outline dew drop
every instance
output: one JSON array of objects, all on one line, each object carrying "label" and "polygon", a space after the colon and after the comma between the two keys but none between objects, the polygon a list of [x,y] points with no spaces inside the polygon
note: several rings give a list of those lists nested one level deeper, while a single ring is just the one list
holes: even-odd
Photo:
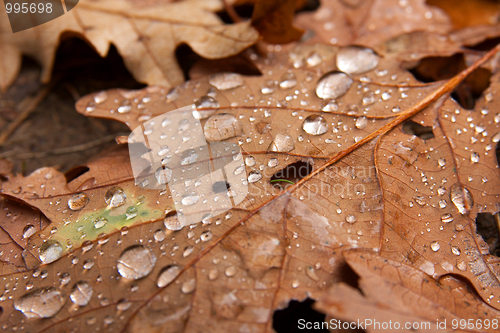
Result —
[{"label": "dew drop", "polygon": [[240,74],[234,73],[218,73],[210,76],[209,80],[209,84],[222,91],[231,89],[236,88],[242,86],[244,82],[243,78]]},{"label": "dew drop", "polygon": [[356,222],[357,220],[355,216],[351,214],[349,215],[345,218],[346,220],[346,222],[351,223],[351,224]]},{"label": "dew drop", "polygon": [[292,151],[295,147],[294,141],[292,137],[291,136],[287,134],[279,133],[274,138],[268,149],[269,151],[282,152],[288,152]]},{"label": "dew drop", "polygon": [[165,231],[162,229],[158,229],[154,234],[154,238],[156,242],[162,242],[165,238]]},{"label": "dew drop", "polygon": [[[194,249],[194,247],[192,246],[188,246],[184,249],[183,253],[183,257],[187,257],[191,254],[193,253]],[[189,236],[188,238],[190,238]]]},{"label": "dew drop", "polygon": [[440,245],[439,242],[435,241],[430,243],[430,248],[431,246],[432,251],[436,252],[437,251],[440,249]]},{"label": "dew drop", "polygon": [[451,246],[451,251],[454,255],[458,255],[457,256],[461,254],[461,252],[459,248],[455,246]]},{"label": "dew drop", "polygon": [[275,81],[271,80],[266,80],[268,81],[265,81],[261,88],[261,93],[266,95],[267,94],[272,94],[276,89],[276,85]]},{"label": "dew drop", "polygon": [[166,184],[170,182],[172,177],[172,170],[166,167],[160,167],[156,170],[155,175],[155,177],[157,181],[157,183],[162,185]]},{"label": "dew drop", "polygon": [[197,152],[193,149],[188,149],[181,154],[180,159],[180,164],[183,165],[188,165],[196,162],[197,161],[198,161],[199,156]]},{"label": "dew drop", "polygon": [[319,278],[315,271],[314,267],[310,266],[309,265],[306,269],[306,275],[310,278],[315,281],[319,281]]},{"label": "dew drop", "polygon": [[119,207],[125,204],[126,200],[126,195],[122,188],[118,187],[113,187],[107,191],[105,195],[105,200],[106,204],[113,208]]},{"label": "dew drop", "polygon": [[186,206],[190,206],[195,204],[199,201],[200,197],[199,195],[194,192],[189,193],[185,194],[181,200],[181,203]]},{"label": "dew drop", "polygon": [[324,118],[320,116],[316,115],[309,115],[304,121],[302,127],[305,132],[312,135],[320,135],[326,133],[328,128],[328,125]]},{"label": "dew drop", "polygon": [[358,117],[355,124],[356,128],[361,129],[363,129],[367,127],[368,121],[366,117]]},{"label": "dew drop", "polygon": [[207,96],[202,96],[202,97],[195,101],[195,106],[197,110],[193,111],[193,117],[197,119],[204,119],[210,116],[216,112],[216,111],[220,106],[218,101],[216,101],[213,97]]},{"label": "dew drop", "polygon": [[250,183],[254,183],[258,181],[262,178],[262,175],[260,171],[251,171],[249,174],[248,178],[248,182]]},{"label": "dew drop", "polygon": [[141,245],[136,245],[128,248],[121,254],[117,262],[117,267],[119,274],[123,277],[127,279],[133,279],[137,280],[146,276],[152,271],[156,262],[156,258],[153,252],[145,247]]},{"label": "dew drop", "polygon": [[292,282],[292,288],[298,288],[300,284],[298,279],[294,279]]},{"label": "dew drop", "polygon": [[23,239],[26,239],[33,235],[36,231],[36,228],[32,225],[28,225],[23,228]]},{"label": "dew drop", "polygon": [[89,197],[84,193],[77,193],[79,194],[72,195],[68,200],[68,208],[74,211],[80,210],[84,208],[88,203],[89,201]]},{"label": "dew drop", "polygon": [[41,261],[45,264],[47,264],[55,261],[61,257],[63,252],[63,249],[61,245],[56,241],[51,240],[44,242],[41,247],[39,257]]},{"label": "dew drop", "polygon": [[237,272],[237,268],[234,266],[228,266],[225,270],[225,275],[228,277],[233,277]]},{"label": "dew drop", "polygon": [[445,158],[441,158],[438,160],[438,164],[440,167],[444,167],[446,165],[446,161]]},{"label": "dew drop", "polygon": [[28,318],[48,318],[52,317],[61,309],[65,302],[65,300],[62,293],[53,287],[49,287],[35,290],[14,301],[14,308],[24,314]]},{"label": "dew drop", "polygon": [[94,94],[93,98],[95,103],[99,104],[104,102],[106,101],[108,97],[106,91],[101,91],[101,92]]},{"label": "dew drop", "polygon": [[319,98],[326,99],[335,99],[342,96],[346,94],[346,93],[352,85],[353,81],[348,75],[342,72],[330,72],[321,78],[318,82],[316,86],[316,94]]},{"label": "dew drop", "polygon": [[187,294],[192,293],[196,288],[196,280],[194,279],[192,279],[187,281],[182,284],[181,289],[182,293]]},{"label": "dew drop", "polygon": [[343,47],[338,51],[336,60],[337,68],[342,71],[346,73],[353,74],[358,74],[366,72],[372,70],[377,66],[378,62],[378,57],[371,49],[367,48],[352,46],[347,47]]},{"label": "dew drop", "polygon": [[105,226],[108,222],[108,220],[107,219],[103,217],[99,217],[93,221],[94,227],[95,229],[99,229]]},{"label": "dew drop", "polygon": [[414,196],[414,198],[415,202],[421,206],[424,206],[426,203],[425,198],[422,196]]},{"label": "dew drop", "polygon": [[211,231],[209,230],[202,232],[202,234],[200,236],[201,241],[206,242],[206,241],[210,241],[212,239],[213,235]]},{"label": "dew drop", "polygon": [[213,281],[217,279],[218,275],[218,270],[215,268],[211,269],[210,269],[208,273],[208,279],[211,281]]},{"label": "dew drop", "polygon": [[245,163],[246,165],[251,167],[254,166],[255,166],[256,162],[255,158],[252,156],[248,156],[247,158],[246,156]]},{"label": "dew drop", "polygon": [[456,267],[461,271],[466,271],[467,267],[467,266],[463,260],[457,260],[457,262]]},{"label": "dew drop", "polygon": [[447,201],[443,199],[439,201],[439,206],[442,210],[443,209],[447,207]]},{"label": "dew drop", "polygon": [[84,281],[79,281],[74,285],[70,294],[70,298],[73,303],[80,306],[86,306],[89,302],[92,296],[93,292],[92,286],[88,283]]},{"label": "dew drop", "polygon": [[493,136],[491,140],[494,143],[496,143],[500,141],[500,132],[499,132]]},{"label": "dew drop", "polygon": [[268,162],[268,167],[277,167],[275,166],[279,165],[279,160],[275,158],[271,158]]},{"label": "dew drop", "polygon": [[283,89],[288,89],[293,87],[297,84],[297,80],[296,75],[292,72],[285,72],[280,79],[279,86]]},{"label": "dew drop", "polygon": [[470,157],[471,162],[476,163],[480,162],[479,161],[479,154],[475,152],[473,152]]},{"label": "dew drop", "polygon": [[168,285],[179,275],[182,270],[183,269],[179,266],[175,265],[172,265],[168,266],[164,269],[162,271],[158,277],[157,282],[157,286],[161,288],[162,288]]},{"label": "dew drop", "polygon": [[133,206],[128,206],[126,210],[126,217],[127,219],[131,219],[135,218],[138,214],[138,210],[137,207]]}]

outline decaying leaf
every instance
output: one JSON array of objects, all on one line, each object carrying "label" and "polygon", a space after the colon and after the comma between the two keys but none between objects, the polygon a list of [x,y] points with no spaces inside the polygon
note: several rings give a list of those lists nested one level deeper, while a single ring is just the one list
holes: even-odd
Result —
[{"label": "decaying leaf", "polygon": [[[129,70],[139,82],[162,85],[168,87],[177,85],[185,81],[175,57],[175,48],[181,44],[187,44],[198,54],[207,58],[221,58],[236,54],[254,43],[258,38],[258,33],[248,22],[226,25],[213,13],[224,8],[221,0],[191,0],[179,2],[166,1],[142,2],[123,0],[109,0],[96,2],[91,0],[81,0],[73,9],[66,14],[42,25],[12,34],[4,6],[0,8],[1,21],[0,26],[0,52],[2,56],[0,63],[0,89],[4,90],[12,83],[19,71],[21,62],[21,55],[28,55],[40,62],[43,68],[42,81],[49,80],[57,47],[62,34],[75,34],[89,42],[101,56],[106,56],[111,45],[115,45]],[[20,15],[21,20],[26,18]]]},{"label": "decaying leaf", "polygon": [[[367,332],[381,332],[382,325],[386,325],[386,331],[393,330],[403,330],[415,332],[425,332],[440,331],[449,332],[461,330],[497,332],[498,327],[492,323],[500,321],[500,312],[490,307],[477,297],[467,284],[451,276],[446,276],[437,281],[431,278],[423,272],[400,262],[386,259],[370,253],[348,251],[343,253],[347,262],[360,277],[359,286],[363,293],[345,284],[340,284],[333,287],[328,292],[317,304],[318,308],[331,315],[349,322],[360,320]],[[481,327],[475,325],[467,327],[467,322],[463,318],[473,318],[475,323],[481,321]],[[391,328],[387,325],[391,321]]]},{"label": "decaying leaf", "polygon": [[[270,53],[265,60],[251,54],[263,76],[249,77],[234,73],[222,73],[188,82],[170,90],[155,85],[138,91],[108,90],[85,96],[77,104],[77,110],[85,115],[115,119],[147,136],[164,128],[175,131],[186,142],[193,140],[184,120],[173,122],[170,111],[187,106],[200,122],[207,142],[224,142],[240,148],[243,166],[228,171],[239,176],[235,182],[212,188],[211,193],[197,194],[197,176],[182,178],[187,196],[175,196],[168,186],[157,189],[133,178],[133,170],[123,166],[115,176],[107,164],[124,163],[122,153],[89,165],[89,171],[61,187],[70,191],[57,193],[38,190],[47,181],[35,175],[2,184],[3,195],[20,200],[39,209],[52,222],[30,237],[23,250],[29,270],[4,276],[3,317],[8,325],[22,322],[26,330],[62,330],[69,326],[83,332],[92,327],[103,331],[158,332],[198,331],[209,332],[232,331],[271,332],[273,310],[285,307],[291,299],[319,298],[332,287],[370,309],[377,299],[370,295],[365,298],[340,283],[346,278],[345,261],[361,276],[361,290],[371,291],[363,279],[375,279],[386,293],[376,296],[387,299],[391,286],[405,286],[388,303],[389,310],[372,313],[380,317],[401,303],[408,311],[399,315],[412,318],[421,314],[399,297],[407,288],[418,297],[435,297],[416,287],[424,284],[433,290],[443,289],[448,300],[460,301],[454,292],[466,287],[445,275],[451,273],[469,280],[480,297],[469,295],[468,300],[486,310],[484,317],[496,316],[500,305],[500,288],[497,258],[491,256],[473,225],[478,212],[498,212],[500,175],[494,153],[500,130],[494,99],[499,80],[497,73],[474,111],[463,110],[446,95],[437,100],[436,92],[448,83],[421,84],[397,62],[360,47],[338,47],[319,44],[298,46],[290,52]],[[392,119],[432,97],[435,102],[411,120],[432,128],[434,138],[426,140],[404,133],[401,125],[347,154],[349,148],[388,124]],[[184,226],[176,208],[205,201],[207,213],[198,223]],[[229,197],[243,184],[248,185],[248,195],[232,209],[219,214],[209,203]],[[451,318],[479,316],[474,305],[458,310],[428,301],[425,305]],[[142,148],[145,155],[184,156],[185,151],[174,151],[152,142]],[[352,249],[363,249],[376,264],[391,270],[380,278],[366,259]],[[334,315],[354,319],[352,312],[322,307]],[[189,161],[177,167],[187,174],[192,173]],[[346,155],[334,164],[324,164],[339,153]],[[397,269],[409,272],[407,277],[395,279]],[[141,144],[131,138],[129,146]],[[220,156],[210,158],[213,164]]]}]

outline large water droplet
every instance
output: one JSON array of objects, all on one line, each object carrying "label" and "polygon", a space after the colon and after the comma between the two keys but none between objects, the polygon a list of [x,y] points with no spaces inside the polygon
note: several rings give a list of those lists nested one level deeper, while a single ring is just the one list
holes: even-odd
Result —
[{"label": "large water droplet", "polygon": [[279,84],[281,88],[286,89],[294,87],[297,83],[297,79],[295,74],[292,72],[288,72],[284,73],[280,79],[280,80]]},{"label": "large water droplet", "polygon": [[44,242],[41,247],[39,257],[41,261],[45,264],[47,264],[55,261],[61,257],[63,252],[63,249],[61,245],[56,241],[51,240]]},{"label": "large water droplet", "polygon": [[111,208],[115,208],[124,205],[126,201],[126,195],[122,188],[118,187],[113,187],[107,191],[105,195],[105,201]]},{"label": "large water droplet", "polygon": [[65,300],[62,293],[53,287],[38,289],[31,292],[14,301],[14,308],[19,311],[20,311],[28,318],[48,318],[52,317],[61,309],[65,302]]},{"label": "large water droplet", "polygon": [[95,230],[96,229],[99,229],[105,226],[108,222],[108,220],[107,219],[103,217],[99,217],[93,221]]},{"label": "large water droplet", "polygon": [[451,251],[454,255],[458,255],[457,256],[461,254],[461,252],[459,248],[455,246],[451,246]]},{"label": "large water droplet", "polygon": [[204,131],[205,137],[208,142],[212,142],[224,140],[233,137],[238,136],[242,134],[242,130],[240,125],[237,119],[233,115],[229,114],[218,114],[210,117],[207,121],[204,126]]},{"label": "large water droplet", "polygon": [[202,96],[202,97],[195,101],[195,106],[197,110],[193,111],[193,114],[194,118],[199,119],[203,119],[208,117],[215,113],[216,111],[220,106],[220,104],[213,97],[207,96]]},{"label": "large water droplet", "polygon": [[202,232],[202,234],[200,236],[201,241],[205,242],[211,240],[213,236],[212,232],[209,230]]},{"label": "large water droplet", "polygon": [[36,228],[32,225],[28,225],[23,228],[23,238],[26,239],[28,238],[36,232]]},{"label": "large water droplet", "polygon": [[190,206],[195,204],[199,201],[200,197],[197,193],[193,192],[185,194],[181,200],[181,203],[186,206]]},{"label": "large water droplet", "polygon": [[499,132],[493,136],[491,140],[494,143],[496,143],[500,141],[500,132]]},{"label": "large water droplet", "polygon": [[194,163],[198,160],[199,156],[197,152],[193,149],[188,149],[181,154],[180,159],[180,164],[183,165],[188,165]]},{"label": "large water droplet", "polygon": [[476,163],[480,162],[479,161],[479,154],[476,152],[472,152],[470,158],[471,162]]},{"label": "large water droplet", "polygon": [[130,279],[139,279],[144,277],[148,275],[152,270],[156,262],[156,258],[153,252],[145,247],[141,245],[136,245],[128,248],[121,254],[117,262],[117,268],[120,275],[125,278]]},{"label": "large water droplet", "polygon": [[320,135],[326,133],[328,128],[328,125],[324,118],[320,116],[316,115],[309,115],[304,121],[302,127],[305,132],[312,135]]},{"label": "large water droplet", "polygon": [[181,287],[181,291],[186,294],[192,293],[196,288],[196,281],[194,278],[183,283]]},{"label": "large water droplet", "polygon": [[89,302],[92,296],[93,292],[92,286],[88,283],[84,281],[79,281],[74,285],[70,294],[70,298],[72,302],[80,306],[86,306]]},{"label": "large water droplet", "polygon": [[436,252],[437,251],[440,249],[440,245],[439,242],[435,241],[430,243],[430,248],[431,246],[432,251]]},{"label": "large water droplet", "polygon": [[355,216],[351,214],[346,217],[346,222],[351,223],[351,224],[356,222],[357,220]]},{"label": "large water droplet", "polygon": [[356,128],[361,129],[363,129],[367,127],[368,121],[366,117],[358,117],[355,123]]},{"label": "large water droplet", "polygon": [[260,171],[251,171],[249,174],[248,178],[248,182],[250,183],[254,183],[258,181],[262,178],[262,175]]},{"label": "large water droplet", "polygon": [[378,62],[378,56],[370,49],[361,47],[351,46],[341,48],[338,52],[336,60],[337,68],[342,71],[346,73],[353,74],[358,74],[363,73],[369,71],[373,69],[377,66]]},{"label": "large water droplet", "polygon": [[209,80],[209,84],[213,86],[219,90],[227,90],[235,88],[243,85],[244,81],[243,82],[243,78],[240,74],[234,73],[218,73],[210,76]]},{"label": "large water droplet", "polygon": [[318,82],[316,88],[316,95],[323,99],[335,99],[344,95],[352,85],[353,81],[350,76],[342,72],[330,72],[321,78]]},{"label": "large water droplet", "polygon": [[170,182],[172,177],[172,170],[166,167],[160,167],[156,170],[155,175],[155,177],[157,181],[157,183],[162,185],[166,184]]},{"label": "large water droplet", "polygon": [[448,213],[441,215],[441,221],[444,223],[449,223],[453,221],[454,219],[452,215]]},{"label": "large water droplet", "polygon": [[95,102],[95,103],[99,104],[104,102],[106,101],[108,97],[106,91],[102,91],[95,94],[94,94],[93,98]]},{"label": "large water droplet", "polygon": [[234,266],[228,266],[225,270],[225,275],[229,277],[233,277],[237,272],[237,268]]},{"label": "large water droplet", "polygon": [[247,158],[246,156],[245,163],[246,165],[251,167],[254,166],[255,166],[256,162],[255,158],[252,156],[248,156]]},{"label": "large water droplet", "polygon": [[88,203],[89,201],[89,197],[84,193],[79,193],[71,196],[68,200],[68,208],[74,211],[80,210],[84,208]]},{"label": "large water droplet", "polygon": [[275,158],[271,158],[268,162],[268,167],[277,167],[275,166],[279,165],[279,160]]},{"label": "large water droplet", "polygon": [[269,151],[284,152],[288,152],[292,151],[295,147],[294,141],[292,137],[290,135],[282,133],[278,133],[275,137],[268,149]]},{"label": "large water droplet", "polygon": [[462,215],[467,214],[473,205],[473,199],[472,195],[467,188],[464,187],[457,183],[455,183],[450,190],[450,198],[452,202],[453,202],[457,209]]},{"label": "large water droplet", "polygon": [[165,268],[160,274],[157,280],[157,286],[161,288],[166,286],[172,282],[180,273],[182,269],[180,266],[174,265],[170,265]]}]

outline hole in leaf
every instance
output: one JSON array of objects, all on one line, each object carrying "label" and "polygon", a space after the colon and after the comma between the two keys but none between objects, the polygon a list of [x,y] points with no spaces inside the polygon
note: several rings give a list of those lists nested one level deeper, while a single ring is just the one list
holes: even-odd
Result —
[{"label": "hole in leaf", "polygon": [[175,49],[175,54],[177,61],[183,72],[185,80],[189,80],[189,71],[194,65],[201,57],[197,54],[186,44],[181,44]]},{"label": "hole in leaf", "polygon": [[290,301],[288,307],[284,309],[275,311],[273,317],[273,328],[278,333],[309,332],[315,332],[328,333],[326,322],[323,329],[305,329],[305,327],[301,329],[299,323],[303,321],[305,323],[321,323],[325,322],[325,315],[314,310],[312,307],[315,301],[307,297],[304,301],[300,302],[294,300]]},{"label": "hole in leaf", "polygon": [[147,86],[136,81],[127,69],[122,58],[114,45],[111,45],[107,55],[103,58],[97,53],[93,47],[81,39],[73,37],[74,35],[67,33],[61,36],[62,41],[57,49],[56,57],[54,62],[53,77],[62,77],[72,85],[80,95],[86,94],[100,90],[104,90],[113,88],[136,89],[142,88]]},{"label": "hole in leaf", "polygon": [[500,251],[499,228],[500,218],[498,215],[496,216],[486,213],[479,213],[476,219],[476,231],[483,239],[487,243],[489,248],[490,254],[497,256],[500,256]]},{"label": "hole in leaf", "polygon": [[213,184],[212,189],[214,193],[223,193],[229,190],[230,189],[230,185],[228,182],[224,181],[218,181]]},{"label": "hole in leaf", "polygon": [[68,183],[73,180],[84,174],[90,170],[88,167],[84,166],[78,166],[76,167],[71,169],[66,172],[65,175],[66,180]]},{"label": "hole in leaf", "polygon": [[[415,68],[410,71],[417,80],[427,83],[443,80],[447,80],[459,73],[467,67],[463,54],[456,54],[449,57],[431,57],[423,58]],[[474,109],[476,100],[480,97],[485,89],[489,86],[490,82],[491,72],[483,68],[479,68],[467,77],[452,93],[452,97],[464,108],[470,110]]]},{"label": "hole in leaf", "polygon": [[282,169],[278,171],[271,177],[270,182],[275,188],[283,189],[297,182],[308,175],[313,171],[313,166],[309,163],[304,161],[300,161],[289,165]]},{"label": "hole in leaf", "polygon": [[[235,12],[240,18],[245,19],[250,19],[252,15],[254,6],[250,4],[243,4],[239,5],[233,6],[233,8]],[[231,24],[231,23],[235,23],[226,10],[221,11],[216,13],[223,22]]]},{"label": "hole in leaf", "polygon": [[497,38],[493,38],[487,39],[477,44],[471,46],[467,46],[468,49],[470,49],[478,51],[488,51],[490,50],[500,43],[500,37],[495,37]]},{"label": "hole in leaf", "polygon": [[415,135],[419,137],[424,140],[427,140],[435,137],[432,131],[432,127],[428,126],[423,126],[411,120],[404,122],[402,129],[404,133],[411,135]]}]

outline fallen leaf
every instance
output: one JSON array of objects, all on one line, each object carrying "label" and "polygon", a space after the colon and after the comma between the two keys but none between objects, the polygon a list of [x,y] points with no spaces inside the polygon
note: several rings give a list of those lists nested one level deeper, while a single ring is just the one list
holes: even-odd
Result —
[{"label": "fallen leaf", "polygon": [[256,2],[252,15],[252,25],[258,30],[265,41],[274,44],[284,44],[299,40],[303,32],[292,25],[296,6],[296,0],[284,0],[262,1],[263,0]]},{"label": "fallen leaf", "polygon": [[[24,327],[39,330],[74,327],[80,331],[92,326],[111,331],[272,331],[272,311],[286,306],[291,299],[319,298],[332,286],[346,279],[343,252],[358,247],[430,275],[428,279],[437,279],[451,272],[470,280],[481,297],[494,308],[499,308],[498,267],[473,228],[476,212],[497,212],[499,173],[492,154],[486,155],[487,140],[496,140],[500,128],[490,105],[480,104],[469,122],[465,110],[455,113],[456,104],[446,95],[465,77],[465,72],[447,82],[421,84],[395,60],[380,57],[367,48],[320,45],[300,45],[290,52],[271,53],[264,60],[252,55],[263,77],[248,77],[228,72],[188,82],[172,90],[153,86],[138,91],[110,90],[86,96],[77,103],[77,110],[86,115],[116,119],[145,135],[173,129],[189,142],[184,121],[174,122],[168,117],[182,113],[168,112],[179,108],[200,118],[207,142],[223,141],[242,150],[229,153],[244,168],[231,170],[242,176],[228,185],[235,191],[247,183],[249,194],[232,209],[221,213],[210,209],[201,222],[183,226],[178,207],[196,204],[200,199],[179,200],[169,188],[149,188],[150,183],[135,180],[133,175],[104,185],[95,184],[79,189],[84,178],[74,180],[79,192],[35,197],[25,182],[16,194],[10,181],[2,187],[3,195],[16,198],[40,209],[52,224],[30,237],[25,251],[33,256],[25,264],[35,270],[5,276],[7,289],[3,315],[11,323],[19,323],[27,317],[51,318],[47,321],[27,320]],[[393,126],[427,106],[424,112],[411,119],[431,127],[436,138],[424,141]],[[164,156],[169,150],[156,142],[145,144],[141,157]],[[486,195],[479,192],[477,172],[490,170]],[[486,128],[478,132],[474,150],[464,140],[482,124]],[[195,191],[195,177],[182,179],[186,190]],[[443,186],[448,200],[444,209],[440,207],[439,187]],[[459,255],[445,248],[463,239]],[[292,186],[276,185],[273,181],[294,179]],[[213,188],[205,197],[214,201],[219,189]],[[136,135],[129,139],[129,146],[141,144]],[[110,170],[94,167],[92,177]],[[223,200],[230,193],[224,188],[216,200]],[[461,137],[455,130],[466,127],[469,132]],[[52,300],[49,307],[40,306],[42,298]],[[451,261],[458,258],[466,260],[465,266]],[[447,160],[442,166],[437,151]],[[484,95],[485,104],[490,100],[489,90]],[[296,170],[307,170],[302,174],[289,175]],[[499,78],[493,75],[492,91]],[[414,178],[407,186],[401,179]],[[188,175],[190,166],[181,166]],[[407,207],[411,200],[419,206]],[[471,173],[473,180],[462,180]],[[475,313],[464,311],[464,318]],[[38,288],[28,288],[29,281]]]},{"label": "fallen leaf", "polygon": [[[497,330],[491,322],[500,320],[500,311],[494,309],[485,304],[466,283],[451,276],[446,276],[436,281],[420,270],[393,260],[389,260],[371,253],[351,251],[347,251],[343,253],[347,262],[360,277],[358,282],[360,290],[354,288],[346,284],[339,284],[331,288],[319,301],[316,306],[322,311],[332,316],[350,322],[361,323],[367,332],[392,331],[399,331],[403,329],[414,332],[431,332],[436,331],[453,332],[458,329],[472,331],[485,331],[496,332]],[[463,318],[470,318],[477,322],[485,325],[469,327]],[[333,323],[339,325],[338,321]]]},{"label": "fallen leaf", "polygon": [[213,13],[223,8],[222,1],[214,0],[196,0],[175,2],[167,1],[156,1],[146,6],[146,3],[126,0],[111,0],[101,1],[81,0],[72,10],[60,17],[39,26],[13,34],[4,7],[0,7],[0,13],[3,17],[0,24],[0,52],[3,56],[0,62],[0,89],[5,90],[14,80],[20,69],[21,55],[28,55],[39,61],[43,68],[41,80],[47,83],[52,71],[54,58],[61,36],[70,33],[88,41],[102,57],[106,56],[111,45],[115,45],[125,64],[137,81],[153,85],[174,86],[183,82],[184,78],[175,56],[175,48],[181,44],[187,44],[198,54],[209,59],[225,57],[236,54],[256,42],[258,34],[248,22],[226,25]]}]

